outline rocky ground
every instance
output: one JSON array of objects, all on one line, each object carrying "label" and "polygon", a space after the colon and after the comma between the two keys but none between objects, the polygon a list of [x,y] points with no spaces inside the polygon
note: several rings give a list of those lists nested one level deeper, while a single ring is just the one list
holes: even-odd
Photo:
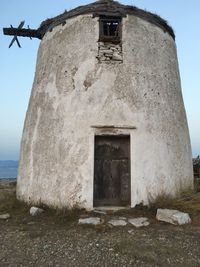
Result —
[{"label": "rocky ground", "polygon": [[[168,203],[160,200],[159,205],[172,208],[177,208],[183,211],[191,213],[192,223],[184,226],[177,226],[157,221],[155,217],[157,205],[150,208],[139,207],[128,211],[120,211],[116,213],[102,214],[88,214],[84,211],[54,211],[46,209],[43,213],[38,216],[32,217],[29,213],[29,207],[15,200],[15,189],[13,185],[5,186],[0,183],[0,214],[8,213],[12,216],[6,220],[0,220],[0,266],[82,266],[151,266],[200,266],[200,195],[196,194],[191,196],[184,197],[183,199]],[[110,226],[106,222],[114,218],[122,217],[131,218],[142,216],[148,217],[150,222],[149,226],[136,229],[130,225],[119,227]],[[78,225],[78,220],[89,216],[99,216],[105,223],[95,226]]]}]

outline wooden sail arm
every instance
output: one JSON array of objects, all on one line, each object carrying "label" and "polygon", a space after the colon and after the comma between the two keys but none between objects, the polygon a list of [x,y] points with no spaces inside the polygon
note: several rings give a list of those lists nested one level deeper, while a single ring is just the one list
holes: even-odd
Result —
[{"label": "wooden sail arm", "polygon": [[16,36],[27,37],[42,39],[42,35],[41,34],[38,30],[32,29],[28,29],[22,28],[22,29],[10,27],[11,28],[3,28],[3,31],[4,35]]}]

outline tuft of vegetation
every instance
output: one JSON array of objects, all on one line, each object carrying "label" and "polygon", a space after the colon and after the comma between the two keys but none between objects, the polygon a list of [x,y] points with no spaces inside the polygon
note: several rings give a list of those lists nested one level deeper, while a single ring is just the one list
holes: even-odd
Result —
[{"label": "tuft of vegetation", "polygon": [[0,190],[1,199],[0,206],[0,213],[8,213],[6,212],[13,213],[22,213],[26,211],[28,209],[26,205],[18,200],[16,198],[15,194],[6,194],[4,191],[4,195]]},{"label": "tuft of vegetation", "polygon": [[[148,207],[142,205],[138,205],[134,208],[127,209],[115,211],[105,214],[107,215],[98,214],[94,212],[88,212],[75,206],[73,209],[57,209],[40,204],[35,205],[42,208],[46,211],[36,218],[32,218],[29,213],[30,206],[16,199],[15,187],[6,186],[0,188],[0,213],[9,213],[15,217],[16,214],[19,219],[22,218],[28,221],[50,221],[59,225],[65,225],[67,221],[73,223],[81,217],[82,218],[89,216],[100,216],[104,221],[108,220],[111,216],[138,217],[147,217],[150,219],[155,220],[156,211],[159,208],[176,209],[185,212],[189,213],[192,218],[193,224],[200,225],[200,192],[197,192],[197,188],[194,192],[186,192],[179,197],[180,198],[173,199],[168,196],[163,195],[158,197],[155,202]],[[106,232],[110,230],[103,224],[96,227],[97,232]]]},{"label": "tuft of vegetation", "polygon": [[194,188],[195,192],[200,192],[200,178],[196,178],[194,181]]}]

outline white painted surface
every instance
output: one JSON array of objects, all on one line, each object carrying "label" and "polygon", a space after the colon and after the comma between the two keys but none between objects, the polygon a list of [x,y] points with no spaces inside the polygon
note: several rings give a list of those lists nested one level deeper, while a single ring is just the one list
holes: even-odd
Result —
[{"label": "white painted surface", "polygon": [[[159,28],[139,18],[132,16],[123,19],[122,45],[123,57],[123,63],[101,64],[97,61],[98,49],[98,19],[88,15],[84,15],[67,20],[65,26],[58,26],[44,36],[39,49],[36,73],[25,123],[21,146],[21,152],[17,188],[17,195],[19,199],[36,204],[42,203],[55,207],[79,207],[93,210],[94,143],[94,136],[100,134],[128,134],[131,138],[131,206],[153,202],[158,196],[165,195],[175,196],[182,191],[193,187],[191,150],[187,122],[182,98],[175,43],[171,36]],[[101,125],[114,125],[115,129],[101,129]]]}]

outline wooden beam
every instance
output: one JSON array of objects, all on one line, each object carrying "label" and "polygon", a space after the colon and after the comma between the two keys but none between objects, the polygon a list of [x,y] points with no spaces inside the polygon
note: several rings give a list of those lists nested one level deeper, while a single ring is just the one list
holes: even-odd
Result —
[{"label": "wooden beam", "polygon": [[123,125],[119,126],[121,125],[117,126],[118,125],[114,126],[116,125],[92,125],[91,128],[104,129],[130,129],[134,130],[132,129],[138,129],[134,126],[129,126]]},{"label": "wooden beam", "polygon": [[42,37],[38,30],[32,29],[27,29],[21,28],[23,29],[14,28],[10,27],[12,28],[3,28],[3,31],[4,35],[17,36],[26,37],[30,37],[35,38],[42,39]]}]

